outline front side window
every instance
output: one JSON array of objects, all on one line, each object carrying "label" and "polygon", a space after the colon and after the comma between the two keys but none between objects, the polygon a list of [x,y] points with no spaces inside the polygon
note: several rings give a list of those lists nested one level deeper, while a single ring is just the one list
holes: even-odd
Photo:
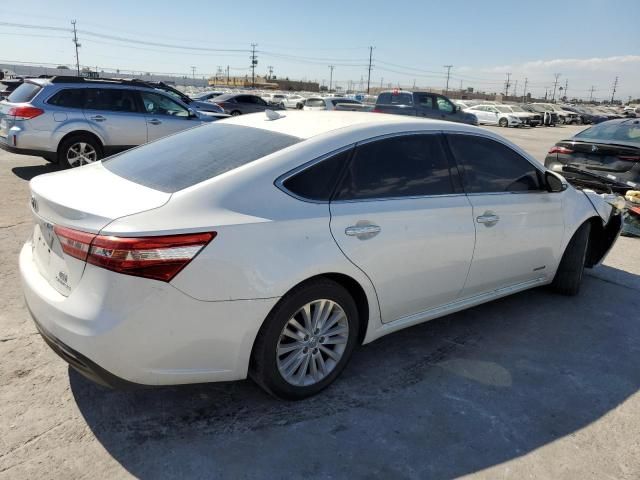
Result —
[{"label": "front side window", "polygon": [[153,115],[162,115],[180,117],[186,118],[189,117],[189,110],[176,102],[165,96],[160,94],[143,91],[141,93],[142,99],[146,113]]},{"label": "front side window", "polygon": [[85,91],[85,109],[120,112],[137,112],[136,101],[137,92],[132,90],[118,89],[110,89],[90,88]]},{"label": "front side window", "polygon": [[292,176],[283,182],[283,186],[288,190],[296,195],[310,200],[323,201],[329,200],[335,188],[338,177],[343,167],[348,162],[351,152],[351,148],[324,159]]},{"label": "front side window", "polygon": [[54,105],[59,107],[83,109],[84,107],[85,89],[65,89],[58,92],[46,102],[49,104]]},{"label": "front side window", "polygon": [[489,193],[535,191],[542,190],[538,171],[528,160],[507,146],[494,140],[478,136],[452,134],[447,136],[452,153],[463,170],[463,181],[465,189],[468,193]]},{"label": "front side window", "polygon": [[438,97],[436,98],[438,109],[439,110],[446,113],[453,113],[455,109],[453,105],[450,101],[443,97]]},{"label": "front side window", "polygon": [[449,194],[454,193],[449,162],[443,149],[440,135],[410,135],[388,138],[361,145],[356,148],[353,158],[346,171],[342,182],[335,196],[336,200],[350,200]]}]

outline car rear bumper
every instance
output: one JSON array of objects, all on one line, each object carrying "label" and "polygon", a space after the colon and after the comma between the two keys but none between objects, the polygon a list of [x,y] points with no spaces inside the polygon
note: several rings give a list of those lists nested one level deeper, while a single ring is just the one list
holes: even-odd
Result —
[{"label": "car rear bumper", "polygon": [[30,130],[26,130],[20,127],[14,126],[7,133],[6,137],[0,136],[0,148],[6,151],[17,154],[38,156],[42,156],[53,159],[56,154],[55,147],[52,151],[48,145],[50,141],[50,133],[46,132]]},{"label": "car rear bumper", "polygon": [[26,303],[42,336],[52,349],[82,374],[101,384],[116,387],[135,385],[166,385],[235,380],[246,378],[252,345],[261,325],[278,298],[251,300],[209,302],[196,300],[167,283],[119,274],[90,265],[86,266],[82,279],[67,298],[57,292],[40,273],[33,260],[30,240],[20,252],[20,271]]}]

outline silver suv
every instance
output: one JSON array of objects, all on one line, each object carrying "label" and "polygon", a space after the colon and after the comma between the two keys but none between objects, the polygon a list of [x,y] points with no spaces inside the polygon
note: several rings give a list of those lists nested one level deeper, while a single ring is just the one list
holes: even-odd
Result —
[{"label": "silver suv", "polygon": [[6,100],[0,102],[0,147],[14,153],[41,156],[64,167],[74,167],[95,161],[109,155],[203,123],[215,120],[228,115],[198,111],[183,102],[168,90],[162,88],[155,84],[134,80],[89,79],[80,77],[27,78]]}]

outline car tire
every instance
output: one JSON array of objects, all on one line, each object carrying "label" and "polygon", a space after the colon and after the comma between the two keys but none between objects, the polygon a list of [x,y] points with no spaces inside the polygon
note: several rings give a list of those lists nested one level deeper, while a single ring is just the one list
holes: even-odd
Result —
[{"label": "car tire", "polygon": [[[331,384],[340,374],[345,367],[357,343],[359,328],[358,310],[352,297],[346,289],[332,280],[321,278],[299,285],[282,298],[269,314],[259,332],[252,353],[249,372],[250,377],[267,392],[277,397],[292,400],[302,399],[316,394]],[[328,310],[326,321],[322,322],[322,317],[314,315]],[[307,311],[308,323],[304,321],[303,311]]]},{"label": "car tire", "polygon": [[584,270],[586,255],[588,249],[590,229],[591,225],[587,222],[580,226],[571,239],[565,250],[551,286],[557,292],[565,295],[572,296],[578,294],[582,280]]},{"label": "car tire", "polygon": [[[95,162],[103,158],[103,148],[99,141],[93,136],[86,134],[77,134],[65,138],[59,145],[57,157],[60,168],[72,168]],[[79,160],[73,161],[74,157]]]},{"label": "car tire", "polygon": [[500,127],[507,128],[508,126],[508,121],[507,119],[503,117],[504,118],[500,118],[498,124]]},{"label": "car tire", "polygon": [[296,109],[301,110],[302,110],[304,105],[302,103],[298,103],[297,105],[296,103]]},{"label": "car tire", "polygon": [[237,116],[241,115],[241,112],[238,110],[234,110],[229,114],[232,116]]}]

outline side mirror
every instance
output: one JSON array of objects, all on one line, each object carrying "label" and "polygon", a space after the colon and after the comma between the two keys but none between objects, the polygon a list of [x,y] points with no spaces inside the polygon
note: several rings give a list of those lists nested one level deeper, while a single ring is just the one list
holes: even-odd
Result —
[{"label": "side mirror", "polygon": [[561,178],[554,173],[550,171],[546,171],[544,175],[545,185],[548,192],[561,192],[567,189],[567,185],[563,182]]}]

